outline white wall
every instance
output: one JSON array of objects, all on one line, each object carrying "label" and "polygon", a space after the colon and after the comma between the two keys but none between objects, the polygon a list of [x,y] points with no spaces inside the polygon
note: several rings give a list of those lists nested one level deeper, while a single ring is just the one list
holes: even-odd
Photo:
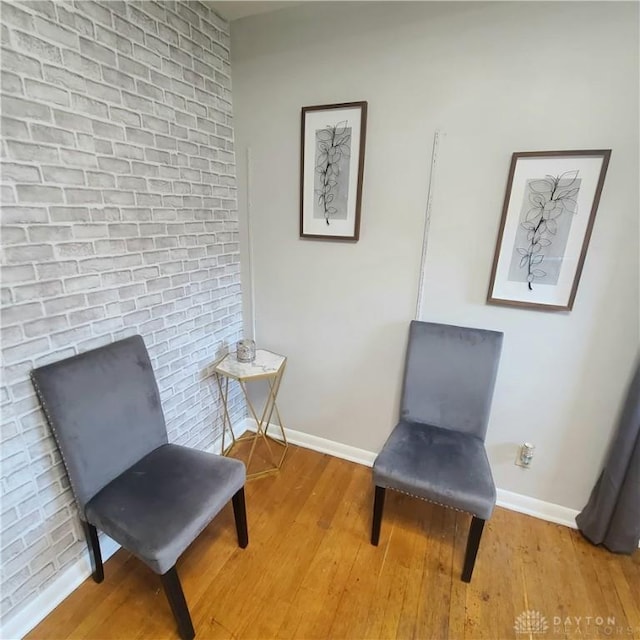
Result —
[{"label": "white wall", "polygon": [[[505,342],[487,443],[498,487],[572,508],[581,508],[598,473],[638,347],[638,6],[631,3],[393,3],[318,3],[241,20],[231,25],[241,221],[247,219],[247,147],[251,149],[251,216],[257,337],[259,344],[290,356],[281,396],[282,419],[291,428],[372,451],[379,450],[396,419],[408,322],[414,313],[433,130],[443,130],[426,267],[424,319],[504,330]],[[573,312],[551,313],[486,306],[485,301],[511,153],[517,150],[613,148],[612,158]],[[360,242],[348,244],[303,240],[298,238],[299,124],[301,106],[360,100],[370,102]],[[533,468],[525,471],[513,465],[517,445],[526,439],[538,445]]]}]

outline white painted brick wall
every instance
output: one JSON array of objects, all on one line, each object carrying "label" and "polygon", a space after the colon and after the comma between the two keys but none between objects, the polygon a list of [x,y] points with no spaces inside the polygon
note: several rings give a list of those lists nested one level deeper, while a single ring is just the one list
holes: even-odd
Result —
[{"label": "white painted brick wall", "polygon": [[[84,553],[85,547],[63,466],[28,379],[30,369],[136,333],[142,334],[151,354],[172,441],[200,448],[210,447],[220,432],[219,404],[210,367],[217,354],[241,336],[241,310],[228,25],[200,2],[90,2],[1,2],[2,31],[2,338],[3,382],[0,392],[2,411],[2,617],[7,620]],[[245,409],[236,394],[233,413],[240,417]]]}]

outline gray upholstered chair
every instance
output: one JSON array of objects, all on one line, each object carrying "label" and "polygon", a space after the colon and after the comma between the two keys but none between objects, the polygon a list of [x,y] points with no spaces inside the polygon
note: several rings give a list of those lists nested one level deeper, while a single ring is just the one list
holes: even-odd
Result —
[{"label": "gray upholstered chair", "polygon": [[463,582],[470,582],[484,524],[491,515],[496,502],[496,493],[484,443],[502,343],[503,334],[498,332],[423,322],[412,321],[406,358],[400,420],[373,464],[375,490],[371,543],[378,546],[386,488],[472,514],[462,577]]},{"label": "gray upholstered chair", "polygon": [[245,548],[248,543],[244,493],[245,467],[240,461],[169,443],[157,385],[143,338],[135,336],[34,370],[32,381],[61,453],[93,556],[95,582],[101,582],[104,576],[97,529],[102,530],[161,576],[164,588],[183,640],[190,640],[195,634],[175,565],[178,558],[228,501],[232,499],[239,546]]}]

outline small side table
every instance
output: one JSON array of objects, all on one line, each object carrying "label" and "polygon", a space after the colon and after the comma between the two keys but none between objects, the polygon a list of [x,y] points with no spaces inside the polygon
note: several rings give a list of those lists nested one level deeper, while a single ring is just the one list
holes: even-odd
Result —
[{"label": "small side table", "polygon": [[[222,453],[229,456],[236,444],[246,441],[252,442],[246,463],[248,479],[279,471],[284,461],[288,446],[281,418],[276,401],[286,364],[285,357],[266,350],[258,349],[254,362],[248,363],[238,362],[234,354],[228,354],[213,367],[224,409],[222,444]],[[233,432],[228,407],[229,380],[236,380],[242,389],[250,414],[256,422],[257,432],[236,438]],[[259,380],[266,380],[270,389],[259,419],[248,393],[247,383]],[[259,440],[264,442],[270,463],[268,467],[250,473],[250,466]],[[268,434],[269,427],[279,428],[282,440],[274,438]],[[231,443],[225,447],[225,435],[228,428],[231,438]],[[275,457],[273,446],[282,448],[282,454]],[[277,425],[271,423],[274,412],[278,421]]]}]

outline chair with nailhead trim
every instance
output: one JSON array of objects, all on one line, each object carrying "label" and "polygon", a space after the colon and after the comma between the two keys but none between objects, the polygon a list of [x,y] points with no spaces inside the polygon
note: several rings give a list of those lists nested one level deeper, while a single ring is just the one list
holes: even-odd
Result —
[{"label": "chair with nailhead trim", "polygon": [[504,334],[499,332],[416,321],[411,321],[399,421],[373,464],[373,479],[375,487],[371,543],[378,546],[386,488],[472,514],[462,575],[462,581],[470,582],[485,521],[491,516],[496,500],[496,491],[484,444]]},{"label": "chair with nailhead trim", "polygon": [[231,499],[233,506],[239,546],[243,548],[248,544],[244,491],[246,470],[240,461],[169,443],[157,385],[147,350],[141,336],[134,336],[31,371],[31,378],[63,459],[92,554],[94,581],[102,582],[104,574],[97,529],[101,530],[159,574],[182,640],[191,640],[195,633],[175,565],[179,556]]}]

